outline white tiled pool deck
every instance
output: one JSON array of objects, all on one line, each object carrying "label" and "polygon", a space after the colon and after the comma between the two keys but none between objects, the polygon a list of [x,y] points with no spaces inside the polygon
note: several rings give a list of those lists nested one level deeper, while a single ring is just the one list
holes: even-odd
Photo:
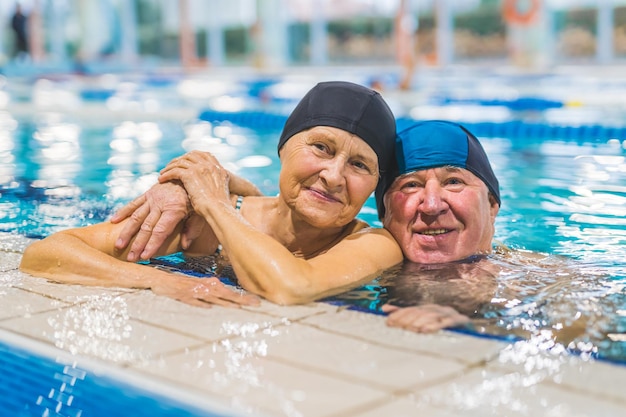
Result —
[{"label": "white tiled pool deck", "polygon": [[626,416],[626,366],[542,352],[531,342],[508,343],[443,331],[433,335],[420,335],[386,327],[383,317],[320,303],[294,307],[280,307],[266,302],[257,308],[231,309],[216,307],[205,309],[191,306],[144,291],[54,284],[19,272],[18,267],[22,251],[29,241],[17,235],[0,234],[0,339],[55,356],[69,356],[80,366],[95,367],[117,378],[203,406],[214,404],[240,415],[271,416],[367,417],[384,416]]}]

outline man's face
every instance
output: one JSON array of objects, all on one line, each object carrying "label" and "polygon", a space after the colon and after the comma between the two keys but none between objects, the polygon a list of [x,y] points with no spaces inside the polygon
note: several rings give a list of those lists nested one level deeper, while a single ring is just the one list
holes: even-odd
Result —
[{"label": "man's face", "polygon": [[400,245],[406,258],[413,262],[430,264],[457,261],[476,254],[491,252],[495,219],[499,209],[497,202],[489,194],[486,185],[477,177],[468,170],[454,167],[442,167],[418,171],[400,176],[394,182],[385,195],[384,200],[386,211],[383,223]]}]

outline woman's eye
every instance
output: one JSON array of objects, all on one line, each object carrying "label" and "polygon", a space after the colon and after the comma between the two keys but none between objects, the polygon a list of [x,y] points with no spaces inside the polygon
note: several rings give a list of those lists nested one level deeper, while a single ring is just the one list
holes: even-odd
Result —
[{"label": "woman's eye", "polygon": [[324,152],[329,152],[329,149],[327,145],[322,143],[318,143],[320,142],[316,143],[313,143],[313,146],[319,150],[320,150]]},{"label": "woman's eye", "polygon": [[368,170],[369,172],[369,167],[364,163],[359,161],[355,161],[351,163],[353,164],[352,165],[357,168],[360,169],[364,170]]}]

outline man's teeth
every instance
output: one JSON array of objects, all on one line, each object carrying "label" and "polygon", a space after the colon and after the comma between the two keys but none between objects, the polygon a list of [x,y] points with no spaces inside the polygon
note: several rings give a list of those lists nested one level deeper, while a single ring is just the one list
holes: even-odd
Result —
[{"label": "man's teeth", "polygon": [[434,229],[430,230],[426,230],[422,232],[421,233],[421,234],[428,235],[436,235],[443,234],[447,232],[447,229]]}]

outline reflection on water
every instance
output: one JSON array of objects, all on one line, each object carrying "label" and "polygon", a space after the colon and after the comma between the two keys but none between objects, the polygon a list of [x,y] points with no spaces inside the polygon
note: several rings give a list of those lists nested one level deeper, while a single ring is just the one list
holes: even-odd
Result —
[{"label": "reflection on water", "polygon": [[626,182],[625,143],[614,139],[604,143],[578,143],[552,141],[529,141],[523,144],[511,144],[511,158],[495,153],[505,199],[497,224],[496,237],[512,247],[546,252],[552,255],[537,263],[523,263],[517,274],[510,264],[511,259],[494,259],[502,268],[497,278],[500,286],[510,287],[514,283],[513,293],[519,301],[515,306],[502,306],[492,303],[484,304],[479,312],[482,317],[477,331],[497,335],[516,335],[531,343],[546,340],[538,345],[551,351],[566,350],[578,353],[583,357],[598,357],[626,362],[626,319],[615,312],[626,308],[626,271],[625,254]]},{"label": "reflection on water", "polygon": [[107,219],[113,210],[146,190],[157,181],[158,173],[169,160],[190,150],[210,150],[218,155],[227,168],[249,178],[265,192],[271,194],[277,192],[278,159],[275,147],[275,132],[259,132],[225,123],[208,123],[197,119],[181,124],[172,121],[142,122],[121,121],[104,127],[83,122],[79,125],[68,116],[53,112],[37,113],[37,121],[18,123],[7,114],[0,112],[0,125],[6,140],[0,141],[0,193],[2,197],[0,215],[0,231],[16,232],[30,236],[40,237],[64,228],[90,224]]},{"label": "reflection on water", "polygon": [[[589,246],[593,246],[593,259],[597,262],[599,253],[606,253],[606,259],[616,260],[615,244],[624,245],[624,219],[626,215],[626,164],[624,160],[626,152],[619,141],[613,140],[603,143],[587,143],[530,140],[525,143],[511,143],[496,140],[497,148],[491,147],[496,172],[500,179],[504,200],[497,224],[497,238],[512,246],[576,257],[587,257]],[[573,242],[584,245],[578,248],[569,244]]]},{"label": "reflection on water", "polygon": [[335,302],[341,302],[376,312],[386,303],[402,306],[429,304],[448,305],[473,319],[470,326],[461,330],[508,339],[524,341],[526,347],[534,346],[540,350],[558,353],[567,351],[576,353],[585,358],[597,357],[626,362],[626,316],[614,313],[626,309],[626,271],[624,267],[585,262],[557,255],[545,256],[524,251],[513,251],[506,253],[477,258],[462,262],[438,265],[421,265],[407,262],[388,271],[371,285],[331,298]]}]

